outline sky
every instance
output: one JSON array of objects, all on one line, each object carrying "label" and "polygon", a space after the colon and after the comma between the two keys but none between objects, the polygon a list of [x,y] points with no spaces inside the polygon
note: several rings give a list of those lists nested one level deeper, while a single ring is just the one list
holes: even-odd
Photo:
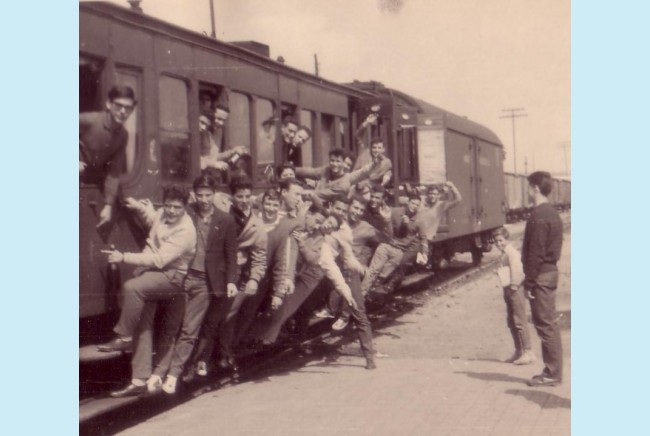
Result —
[{"label": "sky", "polygon": [[[484,125],[498,135],[506,149],[505,170],[514,171],[513,124],[505,109],[522,108],[518,113],[527,116],[515,118],[516,167],[518,173],[546,170],[558,175],[570,174],[571,104],[570,81],[571,65],[570,0],[218,0],[214,0],[217,39],[228,41],[254,40],[269,45],[272,59],[282,55],[289,66],[314,73],[314,53],[318,56],[320,75],[329,80],[345,83],[355,80],[374,80]],[[143,0],[141,6],[145,13],[198,32],[211,33],[209,0]],[[110,0],[114,3],[129,6],[127,0]]]}]

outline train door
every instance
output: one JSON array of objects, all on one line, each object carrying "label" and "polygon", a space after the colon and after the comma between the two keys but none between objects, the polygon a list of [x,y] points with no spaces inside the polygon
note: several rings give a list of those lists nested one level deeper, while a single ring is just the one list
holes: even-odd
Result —
[{"label": "train door", "polygon": [[505,223],[504,201],[505,203],[503,169],[503,148],[479,139],[474,139],[475,164],[476,172],[477,218],[479,221],[481,230],[497,228]]},{"label": "train door", "polygon": [[[105,173],[97,168],[80,173],[79,196],[79,312],[80,318],[109,313],[118,308],[119,272],[109,268],[105,255],[100,250],[108,249],[113,245],[123,251],[137,251],[140,241],[133,238],[133,222],[128,220],[119,201],[113,206],[111,222],[98,228],[99,215],[104,205],[103,188]],[[92,112],[103,112],[105,108],[107,84],[128,85],[135,91],[136,99],[142,101],[141,76],[137,70],[122,68],[112,69],[109,81],[104,61],[81,55],[80,59],[79,76],[80,114]],[[138,163],[141,159],[139,151],[139,127],[141,123],[140,110],[138,105],[124,125],[128,133],[128,139],[121,179],[121,187],[133,182],[139,167]]]}]

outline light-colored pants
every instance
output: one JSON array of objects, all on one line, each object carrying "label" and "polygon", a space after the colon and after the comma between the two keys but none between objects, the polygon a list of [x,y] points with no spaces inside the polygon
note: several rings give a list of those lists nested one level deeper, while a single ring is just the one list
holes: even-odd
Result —
[{"label": "light-colored pants", "polygon": [[361,284],[361,291],[364,296],[367,294],[374,284],[378,276],[387,277],[399,266],[404,255],[403,251],[388,244],[382,243],[377,248],[369,265],[368,270]]}]

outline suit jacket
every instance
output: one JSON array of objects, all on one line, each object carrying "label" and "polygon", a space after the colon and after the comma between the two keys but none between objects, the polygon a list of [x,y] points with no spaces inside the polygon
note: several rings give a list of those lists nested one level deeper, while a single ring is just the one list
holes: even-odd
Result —
[{"label": "suit jacket", "polygon": [[[238,247],[236,237],[236,228],[234,219],[227,213],[215,208],[210,224],[210,228],[206,244],[205,267],[208,278],[208,286],[210,290],[214,295],[219,296],[225,295],[227,283],[237,284],[239,276],[239,269],[237,265],[237,251]],[[199,218],[197,211],[196,205],[192,204],[188,209],[188,213],[195,224]]]}]

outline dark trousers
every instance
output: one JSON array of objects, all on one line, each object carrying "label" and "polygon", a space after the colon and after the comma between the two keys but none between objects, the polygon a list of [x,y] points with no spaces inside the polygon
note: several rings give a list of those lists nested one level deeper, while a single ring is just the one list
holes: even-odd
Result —
[{"label": "dark trousers", "polygon": [[201,274],[190,270],[184,281],[184,289],[187,296],[187,300],[180,334],[176,341],[169,371],[169,375],[176,377],[180,376],[183,370],[185,364],[190,358],[195,347],[204,318],[209,306],[210,298],[207,285],[207,278],[205,274]]},{"label": "dark trousers", "polygon": [[196,352],[194,361],[203,361],[207,362],[211,360],[215,345],[215,341],[219,338],[232,332],[230,329],[224,329],[226,324],[226,320],[233,306],[238,307],[243,299],[243,293],[238,293],[237,296],[229,298],[225,295],[217,296],[211,295],[210,302],[201,330],[200,337]]},{"label": "dark trousers", "polygon": [[247,296],[241,305],[234,329],[233,346],[235,347],[245,339],[248,337],[249,331],[259,313],[261,312],[264,304],[268,299],[271,288],[269,279],[266,276],[259,284],[258,289],[256,294],[251,296]]},{"label": "dark trousers", "polygon": [[507,316],[507,325],[511,333],[517,353],[520,354],[524,351],[531,349],[530,337],[528,331],[524,300],[521,290],[515,290],[509,287],[504,287],[503,292],[504,300],[506,304]]},{"label": "dark trousers", "polygon": [[313,266],[303,269],[297,276],[295,282],[295,289],[293,293],[284,297],[283,303],[277,310],[270,310],[270,316],[259,319],[254,328],[253,336],[265,343],[273,343],[277,340],[280,330],[283,325],[298,309],[314,290],[320,282],[324,276],[323,270],[317,266]]},{"label": "dark trousers", "polygon": [[537,332],[541,340],[542,351],[542,355],[545,366],[543,371],[543,375],[551,378],[562,379],[562,374],[563,356],[560,330],[557,322],[558,318],[555,306],[555,299],[558,280],[558,272],[556,270],[542,273],[539,274],[532,292],[534,299],[530,300],[532,315],[532,319]]},{"label": "dark trousers", "polygon": [[[140,322],[136,328],[133,340],[134,350],[131,363],[132,367],[132,378],[144,380],[148,379],[152,374],[164,377],[168,370],[171,362],[174,348],[174,342],[182,323],[185,305],[185,294],[178,294],[167,300],[146,302],[142,310]],[[155,324],[156,314],[160,311],[160,324]],[[154,333],[154,325],[161,327],[161,331]],[[154,360],[154,342],[156,351]]]}]

